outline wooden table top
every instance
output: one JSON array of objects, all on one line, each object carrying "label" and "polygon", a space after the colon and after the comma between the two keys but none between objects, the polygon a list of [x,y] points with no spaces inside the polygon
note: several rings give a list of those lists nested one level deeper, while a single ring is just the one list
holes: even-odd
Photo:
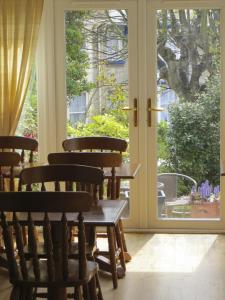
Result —
[{"label": "wooden table top", "polygon": [[[137,174],[139,170],[141,165],[137,163],[138,164],[132,163],[123,163],[120,167],[116,167],[116,177],[122,179],[134,179]],[[111,177],[111,169],[109,168],[104,168],[104,175],[106,178]]]},{"label": "wooden table top", "polygon": [[[118,222],[122,216],[126,208],[127,204],[127,200],[98,200],[98,206],[94,208],[88,212],[83,213],[84,219],[84,223],[86,224],[100,226],[115,226]],[[32,213],[32,217],[34,222],[38,225],[39,223],[43,223],[44,213]],[[77,219],[78,213],[66,213],[68,223],[74,224],[77,224]],[[62,213],[49,213],[49,218],[51,222],[56,222],[61,221]],[[27,219],[27,213],[18,213],[18,217],[21,224],[25,224]]]}]

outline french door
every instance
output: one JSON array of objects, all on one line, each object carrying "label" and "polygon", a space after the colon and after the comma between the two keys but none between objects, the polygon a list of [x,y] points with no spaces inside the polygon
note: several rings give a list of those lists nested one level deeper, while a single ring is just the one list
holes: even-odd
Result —
[{"label": "french door", "polygon": [[[74,136],[105,135],[127,139],[129,143],[129,149],[124,155],[124,161],[132,163],[138,163],[138,130],[138,110],[137,106],[138,88],[137,65],[137,51],[138,47],[137,36],[137,1],[131,1],[73,1],[55,0],[55,29],[56,81],[57,133],[58,149],[61,150],[61,141],[67,137]],[[121,181],[121,197],[128,200],[129,207],[127,226],[138,228],[139,224],[138,215],[139,203],[134,200],[138,198],[138,177],[135,181]],[[125,106],[130,108],[122,110]]]},{"label": "french door", "polygon": [[[56,138],[57,150],[61,150],[61,141],[71,135],[94,134],[105,134],[107,126],[111,126],[111,133],[118,132],[119,137],[126,137],[129,141],[129,150],[124,159],[132,163],[140,163],[141,167],[136,178],[129,183],[125,182],[123,187],[126,192],[121,197],[126,195],[129,202],[129,216],[124,222],[128,228],[139,229],[178,229],[197,230],[222,229],[224,225],[223,182],[220,178],[220,168],[224,159],[225,148],[223,138],[225,121],[221,116],[225,110],[223,77],[224,67],[224,25],[225,17],[223,1],[214,1],[213,5],[208,1],[167,1],[147,0],[107,1],[76,1],[54,0],[54,11],[56,94]],[[130,106],[126,116],[122,106]],[[209,166],[209,171],[203,170]],[[73,46],[77,46],[76,53]]]},{"label": "french door", "polygon": [[146,13],[147,67],[147,77],[150,83],[147,87],[147,91],[148,127],[147,131],[148,143],[147,147],[153,154],[148,156],[148,181],[150,186],[148,199],[155,199],[149,201],[148,218],[150,228],[199,230],[224,229],[224,209],[223,198],[224,192],[223,181],[220,176],[220,168],[223,164],[224,158],[224,121],[222,117],[224,113],[224,24],[225,18],[223,1],[216,1],[211,4],[207,1],[152,1],[147,2]]}]

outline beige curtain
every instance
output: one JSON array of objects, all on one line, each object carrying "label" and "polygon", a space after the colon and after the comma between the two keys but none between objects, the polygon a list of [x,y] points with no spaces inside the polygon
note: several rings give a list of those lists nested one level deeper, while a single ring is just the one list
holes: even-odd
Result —
[{"label": "beige curtain", "polygon": [[0,0],[0,135],[14,135],[20,117],[30,78],[34,58],[38,35],[38,31],[40,23],[44,0]]}]

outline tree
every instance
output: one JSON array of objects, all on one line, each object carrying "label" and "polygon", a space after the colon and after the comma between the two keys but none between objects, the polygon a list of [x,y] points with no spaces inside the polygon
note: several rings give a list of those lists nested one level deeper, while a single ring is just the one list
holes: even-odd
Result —
[{"label": "tree", "polygon": [[[205,89],[205,81],[213,75],[215,58],[219,51],[220,17],[220,11],[216,9],[196,9],[168,10],[164,9],[157,11],[157,61],[159,73],[158,80],[163,80],[165,83],[164,88],[173,89],[181,101],[195,101],[195,94]],[[113,12],[106,10],[104,11],[98,11],[90,12],[89,24],[95,22],[97,26],[86,26],[85,35],[89,45],[96,45],[91,47],[95,54],[96,59],[95,63],[96,65],[109,59],[120,58],[124,60],[128,58],[127,36],[123,31],[122,23],[127,29],[128,23],[128,12],[125,10],[117,10]],[[107,44],[113,38],[123,41],[124,47],[120,50],[103,48],[99,48],[96,44]],[[86,50],[90,50],[88,46]]]},{"label": "tree", "polygon": [[85,25],[85,21],[89,16],[88,12],[84,11],[67,11],[65,16],[66,34],[66,75],[67,97],[68,103],[72,100],[74,96],[80,96],[83,92],[87,92],[94,88],[94,83],[87,81],[87,70],[90,64],[89,57],[87,53],[84,49],[85,38],[84,31]]},{"label": "tree", "polygon": [[214,58],[219,49],[219,10],[213,9],[184,9],[180,10],[159,10],[157,19],[158,31],[158,40],[157,38],[159,79],[165,80],[167,87],[174,90],[178,96],[180,100],[194,102],[196,98],[195,95],[205,88],[205,80],[210,78],[214,73],[215,62]]}]

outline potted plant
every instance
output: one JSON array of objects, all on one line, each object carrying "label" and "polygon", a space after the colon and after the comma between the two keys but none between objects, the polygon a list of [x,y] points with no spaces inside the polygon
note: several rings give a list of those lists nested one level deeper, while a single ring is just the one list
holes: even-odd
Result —
[{"label": "potted plant", "polygon": [[192,188],[191,197],[192,210],[191,215],[192,218],[218,218],[220,215],[220,187],[218,186],[213,187],[211,183],[207,180],[201,184],[197,189],[194,187]]}]

